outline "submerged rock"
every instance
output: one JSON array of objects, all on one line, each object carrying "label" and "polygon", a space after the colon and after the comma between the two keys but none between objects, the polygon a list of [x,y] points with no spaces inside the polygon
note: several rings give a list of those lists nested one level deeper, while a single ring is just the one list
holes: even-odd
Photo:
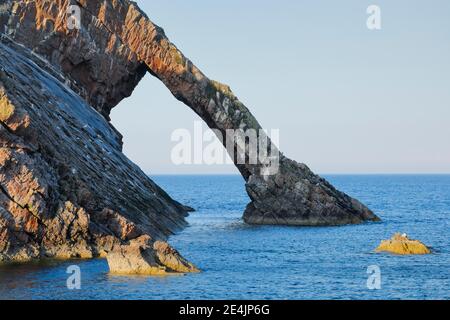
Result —
[{"label": "submerged rock", "polygon": [[409,239],[407,235],[405,234],[396,233],[391,239],[381,241],[380,245],[376,248],[376,252],[388,252],[401,255],[417,255],[430,254],[431,250],[424,244],[417,240]]}]

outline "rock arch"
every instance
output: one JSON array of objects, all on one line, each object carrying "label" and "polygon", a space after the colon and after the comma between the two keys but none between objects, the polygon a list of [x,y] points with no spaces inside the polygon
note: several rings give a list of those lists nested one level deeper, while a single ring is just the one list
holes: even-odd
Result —
[{"label": "rock arch", "polygon": [[[220,130],[224,135],[227,129],[261,129],[259,123],[227,86],[209,79],[167,38],[163,30],[155,24],[132,1],[43,1],[12,1],[8,22],[4,23],[12,36],[60,66],[63,72],[75,80],[74,86],[86,100],[108,118],[110,110],[120,101],[130,94],[146,70],[162,81],[175,98],[183,102],[202,118],[210,128]],[[376,216],[365,206],[336,189],[323,179],[311,172],[306,165],[297,163],[280,154],[278,173],[266,176],[262,175],[264,164],[236,164],[246,183],[247,191],[252,201],[247,207],[243,218],[250,223],[304,225],[331,225],[357,223],[367,220],[377,220]],[[73,31],[66,28],[66,8],[70,3],[80,5],[82,29]]]}]

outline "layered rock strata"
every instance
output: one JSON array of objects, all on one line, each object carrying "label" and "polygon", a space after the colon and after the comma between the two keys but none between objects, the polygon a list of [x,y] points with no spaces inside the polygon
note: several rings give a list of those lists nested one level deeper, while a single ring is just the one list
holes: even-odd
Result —
[{"label": "layered rock strata", "polygon": [[[58,71],[49,67],[40,67],[43,61],[28,50],[2,36],[0,46],[0,261],[25,261],[46,257],[66,259],[105,256],[117,246],[128,245],[130,241],[145,236],[150,245],[169,236],[186,225],[185,218],[189,209],[173,200],[121,152],[121,137],[100,114],[64,84],[63,77]],[[164,260],[162,256],[155,265],[165,269]],[[167,259],[174,259],[169,253]]]},{"label": "layered rock strata", "polygon": [[424,244],[418,240],[411,239],[405,234],[396,233],[391,239],[381,241],[380,245],[376,248],[376,252],[386,252],[395,254],[400,255],[419,255],[430,254],[431,250]]}]

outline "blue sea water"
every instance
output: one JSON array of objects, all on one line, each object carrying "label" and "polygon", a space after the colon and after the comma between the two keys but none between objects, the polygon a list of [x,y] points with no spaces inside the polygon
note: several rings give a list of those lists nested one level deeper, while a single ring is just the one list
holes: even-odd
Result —
[{"label": "blue sea water", "polygon": [[[170,239],[170,243],[201,269],[202,273],[161,277],[123,277],[109,275],[106,260],[78,261],[46,264],[0,267],[0,298],[7,299],[450,299],[450,175],[344,175],[325,177],[337,187],[364,202],[382,218],[383,222],[341,227],[319,227],[248,226],[240,218],[248,201],[242,178],[238,176],[157,176],[152,178],[176,199],[197,209],[188,219],[190,226]],[[433,254],[424,256],[399,256],[387,254],[375,254],[374,250],[381,240],[389,238],[396,232],[405,233],[422,241],[433,248]],[[81,290],[69,290],[66,285],[68,265],[77,264],[81,269]],[[367,267],[377,265],[381,272],[381,290],[370,290],[367,286]]]}]

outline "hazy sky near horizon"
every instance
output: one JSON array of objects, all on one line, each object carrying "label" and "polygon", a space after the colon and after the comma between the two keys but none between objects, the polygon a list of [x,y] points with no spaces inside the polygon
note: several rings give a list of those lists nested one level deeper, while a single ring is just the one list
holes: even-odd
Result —
[{"label": "hazy sky near horizon", "polygon": [[[345,0],[341,1],[243,0],[214,1],[198,0],[189,1],[181,0],[160,1],[138,0],[139,4],[153,22],[163,27],[169,39],[209,77],[230,85],[233,91],[266,129],[280,129],[280,149],[289,157],[306,164],[319,173],[450,173],[450,0],[419,1],[405,0],[387,1]],[[233,165],[215,166],[202,165],[176,166],[171,162],[171,149],[177,143],[170,141],[174,129],[185,128],[193,132],[194,122],[199,119],[190,109],[175,99],[158,80],[149,75],[144,78],[130,98],[124,100],[112,113],[112,122],[124,136],[124,152],[147,173],[237,173]],[[381,7],[382,29],[373,32],[366,27],[367,7],[373,3]]]}]

